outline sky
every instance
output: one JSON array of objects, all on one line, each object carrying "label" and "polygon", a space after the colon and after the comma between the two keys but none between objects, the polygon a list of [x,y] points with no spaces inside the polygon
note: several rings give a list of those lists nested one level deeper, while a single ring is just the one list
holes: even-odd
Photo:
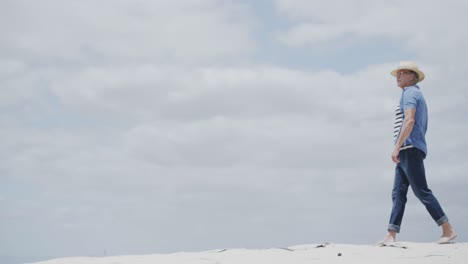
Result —
[{"label": "sky", "polygon": [[[394,166],[391,160],[393,145],[393,114],[401,93],[390,73],[401,61],[416,61],[427,77],[420,85],[429,107],[428,154],[425,163],[429,186],[439,200],[462,242],[468,235],[468,179],[467,175],[468,93],[466,86],[468,33],[466,29],[468,2],[459,0],[439,1],[364,0],[342,1],[279,0],[239,1],[230,0],[118,1],[0,0],[0,260],[11,263],[55,257],[162,253],[228,248],[265,248],[327,242],[361,244],[372,244],[385,236],[390,213]],[[399,240],[422,242],[438,241],[441,231],[411,191]]]}]

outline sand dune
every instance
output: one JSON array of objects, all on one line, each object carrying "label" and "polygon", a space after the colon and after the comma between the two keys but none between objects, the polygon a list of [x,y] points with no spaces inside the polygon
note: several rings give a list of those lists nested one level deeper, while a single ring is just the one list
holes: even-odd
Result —
[{"label": "sand dune", "polygon": [[199,252],[182,252],[169,254],[137,255],[102,257],[79,257],[55,259],[36,263],[34,264],[257,264],[261,263],[276,264],[286,264],[343,263],[359,264],[368,263],[377,263],[382,264],[389,263],[420,264],[441,263],[448,264],[452,263],[463,264],[468,263],[468,243],[458,243],[441,245],[432,243],[422,243],[400,242],[390,246],[333,244],[327,243],[322,244],[300,245],[283,248],[259,249],[221,249]]}]

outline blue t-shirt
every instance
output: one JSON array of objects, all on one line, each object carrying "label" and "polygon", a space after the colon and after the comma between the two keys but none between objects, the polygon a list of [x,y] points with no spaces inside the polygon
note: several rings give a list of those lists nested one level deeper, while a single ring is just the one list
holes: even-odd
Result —
[{"label": "blue t-shirt", "polygon": [[[426,143],[425,136],[427,130],[428,122],[428,112],[426,103],[422,93],[417,85],[412,86],[404,87],[400,101],[399,110],[402,112],[404,120],[404,111],[410,109],[416,109],[414,126],[412,131],[408,138],[404,142],[403,146],[414,146],[422,151],[427,155],[427,147]],[[399,136],[399,135],[395,138],[395,143]]]}]

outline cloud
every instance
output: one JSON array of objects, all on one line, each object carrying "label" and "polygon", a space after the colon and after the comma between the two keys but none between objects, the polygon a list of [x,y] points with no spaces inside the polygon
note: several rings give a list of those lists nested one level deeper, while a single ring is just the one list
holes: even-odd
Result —
[{"label": "cloud", "polygon": [[164,1],[102,1],[96,2],[92,1],[68,2],[50,0],[39,3],[26,1],[5,2],[1,22],[4,28],[1,49],[4,56],[16,56],[43,64],[58,61],[82,63],[97,62],[114,62],[123,60],[127,62],[144,61],[164,62],[173,61],[183,62],[208,61],[219,58],[231,57],[250,52],[254,47],[250,34],[250,21],[243,5],[209,0],[197,1],[178,1],[169,3]]},{"label": "cloud", "polygon": [[11,106],[18,102],[24,102],[28,98],[32,96],[37,96],[39,92],[31,87],[34,87],[39,80],[40,79],[37,73],[31,73],[27,66],[24,62],[17,60],[12,60],[7,59],[5,60],[0,60],[0,82],[2,85],[2,95],[0,99],[0,106],[5,107]]},{"label": "cloud", "polygon": [[464,10],[467,4],[457,0],[441,3],[433,3],[429,4],[425,1],[413,1],[409,2],[395,1],[370,1],[366,0],[349,2],[335,1],[320,2],[297,0],[290,1],[276,0],[276,6],[278,11],[292,21],[291,29],[278,33],[278,38],[288,45],[312,47],[320,42],[330,43],[341,38],[366,38],[370,39],[378,37],[390,40],[396,40],[403,43],[417,54],[429,58],[435,62],[440,62],[448,59],[452,62],[456,61],[457,51],[468,41],[468,37],[459,21],[464,18]]},{"label": "cloud", "polygon": [[[162,67],[155,65],[143,65],[139,67],[95,67],[73,73],[46,72],[43,76],[51,85],[50,91],[63,106],[74,108],[84,115],[107,121],[105,126],[84,126],[77,130],[60,128],[25,130],[21,125],[3,132],[3,136],[10,144],[3,146],[2,152],[5,157],[2,168],[9,182],[22,182],[35,187],[21,207],[23,212],[36,214],[45,218],[15,222],[8,238],[31,221],[45,228],[41,236],[49,232],[61,234],[51,240],[49,245],[58,245],[71,236],[82,242],[86,240],[82,233],[92,232],[102,237],[113,237],[115,233],[137,238],[143,236],[138,226],[165,239],[169,244],[147,241],[138,246],[111,242],[109,247],[136,252],[157,244],[161,250],[193,247],[192,243],[210,228],[229,238],[222,241],[215,239],[199,248],[243,244],[243,238],[225,227],[224,223],[258,233],[266,231],[260,226],[268,224],[284,227],[278,207],[297,215],[296,222],[326,224],[324,219],[314,219],[312,212],[331,213],[329,206],[304,200],[317,201],[331,192],[340,194],[329,203],[338,202],[340,196],[352,190],[366,192],[365,187],[353,181],[358,174],[357,169],[376,172],[382,160],[369,167],[363,155],[354,155],[352,149],[369,150],[380,146],[362,145],[359,140],[362,127],[366,127],[380,116],[386,115],[385,110],[370,112],[365,110],[375,108],[374,104],[391,102],[387,108],[393,109],[391,90],[378,90],[373,85],[362,86],[363,80],[382,77],[387,66],[376,65],[354,75],[341,75],[330,70],[312,72],[276,67],[230,67],[210,68]],[[93,248],[76,246],[75,250],[59,246],[60,252],[95,252]],[[10,222],[17,218],[9,206],[6,214]],[[385,145],[385,127],[377,137]],[[304,201],[305,205],[290,206],[295,199]],[[187,221],[195,212],[202,215],[197,220]],[[98,238],[96,243],[109,243],[105,238]],[[175,231],[174,226],[185,226],[182,230]],[[36,251],[53,252],[45,247]],[[379,102],[369,103],[372,98],[379,98]],[[189,236],[183,246],[178,242]],[[132,211],[132,216],[121,213]],[[320,186],[320,191],[310,191]],[[391,116],[388,123],[391,128]]]},{"label": "cloud", "polygon": [[348,31],[343,28],[337,26],[302,23],[294,27],[284,35],[278,35],[279,40],[289,45],[294,46],[303,46],[312,45],[318,43],[324,42],[335,39]]},{"label": "cloud", "polygon": [[[344,76],[332,71],[308,72],[277,67],[223,68],[206,68],[161,67],[153,65],[144,65],[137,67],[112,67],[90,68],[85,71],[63,76],[59,79],[52,79],[54,91],[62,101],[81,110],[114,115],[129,115],[145,119],[162,120],[183,120],[212,118],[217,116],[258,118],[283,114],[321,116],[320,111],[330,110],[329,115],[353,113],[363,110],[376,100],[387,100],[392,97],[391,89],[373,87],[378,78],[391,79],[387,72],[390,68],[386,65],[370,68],[354,75]],[[358,103],[369,95],[375,100],[367,100],[367,105]],[[360,111],[364,115],[370,115],[370,112]]]}]

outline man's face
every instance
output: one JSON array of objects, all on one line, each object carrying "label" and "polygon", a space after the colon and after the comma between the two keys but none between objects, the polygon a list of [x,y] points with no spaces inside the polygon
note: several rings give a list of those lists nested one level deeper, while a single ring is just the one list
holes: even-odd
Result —
[{"label": "man's face", "polygon": [[397,81],[397,85],[401,88],[403,88],[409,86],[413,84],[415,79],[414,73],[408,70],[401,70],[397,72],[397,77],[396,75]]}]

